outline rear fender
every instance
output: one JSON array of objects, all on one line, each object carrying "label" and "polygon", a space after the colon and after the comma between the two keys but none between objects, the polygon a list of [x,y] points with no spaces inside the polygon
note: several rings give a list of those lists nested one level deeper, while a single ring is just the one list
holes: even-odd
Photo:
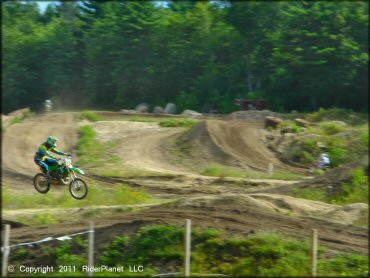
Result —
[{"label": "rear fender", "polygon": [[76,167],[72,167],[71,170],[78,173],[83,174],[85,174],[84,171]]}]

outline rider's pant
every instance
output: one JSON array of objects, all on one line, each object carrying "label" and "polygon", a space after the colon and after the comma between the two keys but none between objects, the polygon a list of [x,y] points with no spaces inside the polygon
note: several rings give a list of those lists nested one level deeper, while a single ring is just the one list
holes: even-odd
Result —
[{"label": "rider's pant", "polygon": [[45,158],[47,159],[43,159],[45,160],[43,161],[39,159],[35,159],[35,163],[40,166],[41,166],[41,167],[44,171],[46,174],[49,170],[49,165],[51,166],[58,165],[58,164],[57,160],[50,158]]}]

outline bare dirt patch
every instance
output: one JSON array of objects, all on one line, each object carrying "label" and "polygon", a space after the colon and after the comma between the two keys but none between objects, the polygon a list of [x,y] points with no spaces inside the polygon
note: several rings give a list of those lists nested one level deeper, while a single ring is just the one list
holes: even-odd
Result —
[{"label": "bare dirt patch", "polygon": [[[102,142],[113,141],[117,143],[117,153],[122,160],[120,167],[130,167],[172,175],[172,178],[156,177],[147,177],[131,179],[110,178],[98,177],[104,182],[113,183],[125,182],[132,186],[139,186],[155,194],[169,194],[172,199],[180,199],[170,204],[155,206],[149,209],[128,213],[121,213],[93,219],[97,228],[97,244],[111,241],[115,235],[135,231],[141,226],[154,223],[183,224],[185,218],[190,218],[196,226],[220,228],[234,235],[243,235],[263,230],[276,231],[285,234],[308,239],[312,228],[319,229],[319,241],[332,251],[368,253],[368,229],[351,225],[357,216],[357,211],[363,207],[357,205],[341,207],[281,196],[278,188],[297,186],[294,182],[204,177],[193,171],[194,166],[206,165],[215,161],[243,169],[253,169],[265,171],[269,162],[273,162],[277,170],[301,171],[299,169],[282,163],[266,146],[261,138],[264,134],[262,122],[212,121],[200,124],[187,132],[184,128],[163,128],[154,123],[143,123],[119,121],[102,121],[91,124]],[[38,170],[33,161],[33,156],[38,146],[51,134],[60,138],[60,150],[71,152],[76,144],[78,137],[79,113],[54,113],[46,116],[32,116],[21,123],[10,126],[3,135],[3,181],[16,187],[33,190],[32,177]],[[68,223],[31,227],[20,227],[12,229],[12,243],[41,239],[48,236],[62,235],[87,229],[88,224],[76,221],[72,217]],[[184,167],[171,150],[171,140],[187,143],[187,163],[194,164]],[[270,188],[275,188],[275,194],[257,194]],[[104,206],[95,209],[105,210]],[[89,178],[94,178],[92,171]]]}]

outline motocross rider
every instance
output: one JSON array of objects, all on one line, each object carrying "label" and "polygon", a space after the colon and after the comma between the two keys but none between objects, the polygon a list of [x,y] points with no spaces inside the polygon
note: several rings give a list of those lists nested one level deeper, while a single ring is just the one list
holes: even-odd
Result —
[{"label": "motocross rider", "polygon": [[324,153],[320,154],[320,155],[318,159],[318,168],[320,169],[324,169],[329,167],[330,165],[330,160],[328,154]]},{"label": "motocross rider", "polygon": [[48,166],[58,165],[58,159],[53,156],[50,152],[57,153],[55,154],[69,156],[71,155],[55,149],[56,145],[56,143],[59,139],[55,137],[51,136],[48,136],[45,142],[41,144],[38,150],[35,154],[34,158],[34,162],[44,170],[42,171],[48,175],[49,176],[50,175]]}]

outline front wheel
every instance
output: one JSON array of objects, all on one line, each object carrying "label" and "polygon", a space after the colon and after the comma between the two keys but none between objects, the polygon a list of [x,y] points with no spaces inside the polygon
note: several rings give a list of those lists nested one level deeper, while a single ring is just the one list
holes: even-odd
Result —
[{"label": "front wheel", "polygon": [[79,178],[78,178],[70,182],[69,189],[70,193],[74,199],[84,199],[86,196],[88,192],[88,188],[86,182]]},{"label": "front wheel", "polygon": [[41,173],[37,173],[39,174],[36,174],[33,180],[33,183],[35,188],[39,193],[43,194],[47,193],[50,189],[50,182],[48,178],[45,174]]}]

